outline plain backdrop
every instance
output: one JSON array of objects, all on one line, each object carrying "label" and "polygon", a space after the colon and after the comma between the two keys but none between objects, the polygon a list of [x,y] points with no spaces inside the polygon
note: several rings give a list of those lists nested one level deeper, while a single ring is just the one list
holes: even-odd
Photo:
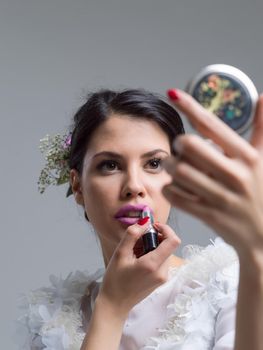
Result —
[{"label": "plain backdrop", "polygon": [[[95,233],[90,230],[81,211],[71,198],[66,199],[66,186],[49,188],[42,196],[37,192],[37,182],[44,160],[38,148],[40,139],[47,134],[61,133],[66,130],[75,111],[82,104],[87,93],[101,87],[118,88],[145,88],[164,95],[167,89],[173,87],[184,88],[191,77],[207,64],[220,63],[231,64],[245,71],[253,80],[259,91],[263,90],[262,1],[223,0],[219,1],[207,0],[104,0],[0,0],[0,107],[1,125],[0,129],[1,175],[1,248],[0,256],[1,280],[0,329],[1,349],[15,350],[12,340],[13,322],[19,314],[17,303],[19,294],[48,284],[49,274],[66,276],[70,271],[86,269],[92,271],[103,265]],[[207,245],[215,235],[210,229],[191,217],[176,211],[176,230],[184,245],[189,243]],[[187,131],[193,132],[187,123]]]}]

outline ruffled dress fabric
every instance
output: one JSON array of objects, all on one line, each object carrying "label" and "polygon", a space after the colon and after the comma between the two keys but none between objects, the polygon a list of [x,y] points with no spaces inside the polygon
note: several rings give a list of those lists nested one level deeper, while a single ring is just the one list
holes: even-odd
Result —
[{"label": "ruffled dress fabric", "polygon": [[[194,245],[185,247],[182,254],[187,263],[178,267],[170,268],[168,281],[158,288],[134,307],[130,312],[123,329],[119,350],[230,350],[234,348],[236,303],[239,275],[239,267],[238,258],[235,250],[220,238],[216,238],[214,242],[205,248]],[[77,272],[64,279],[50,276],[51,287],[33,291],[23,298],[21,303],[24,314],[18,321],[19,349],[28,350],[79,350],[88,328],[88,321],[91,315],[104,271],[100,270],[92,275],[86,272]]]}]

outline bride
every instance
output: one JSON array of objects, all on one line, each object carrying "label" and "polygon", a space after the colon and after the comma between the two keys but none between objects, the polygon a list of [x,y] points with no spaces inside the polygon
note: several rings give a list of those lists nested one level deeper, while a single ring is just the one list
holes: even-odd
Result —
[{"label": "bride", "polygon": [[[197,135],[185,135],[182,122],[175,109],[158,96],[143,90],[127,90],[119,92],[108,90],[101,90],[90,95],[84,105],[78,110],[68,134],[42,140],[42,150],[46,152],[47,163],[40,176],[39,186],[42,193],[49,184],[69,183],[68,195],[73,194],[77,203],[83,207],[85,218],[94,228],[99,238],[106,271],[99,271],[92,275],[82,271],[71,274],[64,280],[52,277],[50,287],[42,288],[30,293],[25,304],[26,312],[22,320],[26,334],[22,349],[88,350],[179,349],[225,350],[262,349],[262,335],[260,329],[263,319],[263,256],[263,190],[261,181],[263,170],[263,99],[259,100],[251,144],[246,142],[216,118],[211,115],[183,91],[169,90],[169,98],[182,111],[201,134],[222,148],[220,152]],[[205,248],[190,246],[185,248],[183,258],[173,255],[181,240],[167,223],[172,205],[191,213],[209,225],[221,236]],[[141,213],[147,207],[154,218],[153,226],[158,233],[159,246],[145,255],[143,249],[143,236],[151,224],[151,217],[141,218]],[[54,179],[50,172],[55,169],[58,176]]]}]

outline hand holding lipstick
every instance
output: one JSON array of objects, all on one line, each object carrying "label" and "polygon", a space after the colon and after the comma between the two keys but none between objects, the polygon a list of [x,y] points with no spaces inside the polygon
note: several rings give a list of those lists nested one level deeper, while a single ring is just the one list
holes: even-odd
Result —
[{"label": "hand holding lipstick", "polygon": [[128,227],[125,235],[117,247],[108,265],[104,278],[100,292],[98,296],[98,300],[111,305],[119,315],[126,315],[132,307],[143,299],[153,291],[157,287],[164,283],[167,279],[168,273],[168,259],[181,242],[177,235],[168,225],[160,224],[154,224],[162,236],[161,242],[156,249],[138,258],[134,253],[134,248],[137,242],[145,233],[150,225],[148,221],[142,226],[138,223]]},{"label": "hand holding lipstick", "polygon": [[130,310],[138,303],[150,294],[159,286],[167,281],[169,262],[171,255],[181,242],[172,229],[167,225],[156,223],[154,225],[161,237],[159,246],[154,250],[138,258],[134,252],[135,245],[149,229],[149,220],[145,217],[135,224],[128,227],[124,236],[115,250],[108,264],[100,290],[96,299],[91,321],[89,327],[89,332],[87,333],[82,345],[81,350],[94,349],[94,348],[101,349],[105,347],[105,342],[101,335],[102,333],[107,340],[107,348],[114,349],[118,349],[124,324]]}]

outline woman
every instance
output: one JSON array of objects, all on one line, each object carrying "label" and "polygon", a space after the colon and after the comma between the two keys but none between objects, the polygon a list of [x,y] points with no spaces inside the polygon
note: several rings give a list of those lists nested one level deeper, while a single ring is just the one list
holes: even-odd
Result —
[{"label": "woman", "polygon": [[[213,140],[226,152],[226,156],[204,144],[200,138],[187,135],[178,137],[181,147],[176,147],[176,162],[169,157],[175,153],[172,146],[174,138],[184,132],[180,118],[173,108],[152,94],[137,89],[118,93],[106,90],[93,94],[75,115],[71,142],[65,142],[69,147],[69,173],[70,189],[77,203],[83,206],[86,218],[94,226],[100,241],[106,269],[102,283],[96,283],[97,276],[86,276],[80,273],[63,281],[53,281],[54,288],[36,290],[29,302],[29,312],[25,319],[29,331],[28,346],[35,349],[80,349],[85,350],[116,349],[234,349],[235,325],[235,309],[238,280],[238,261],[235,251],[221,240],[188,256],[187,260],[171,255],[181,241],[167,224],[171,203],[199,217],[216,229],[219,234],[236,248],[241,262],[237,322],[236,349],[245,349],[244,335],[255,330],[254,337],[246,348],[259,349],[259,333],[260,309],[252,308],[253,314],[249,314],[244,303],[247,298],[245,284],[249,281],[258,306],[262,308],[258,299],[261,288],[256,271],[261,272],[260,254],[251,254],[261,242],[260,230],[263,226],[260,221],[261,197],[244,202],[249,204],[248,208],[239,206],[240,199],[244,199],[244,193],[237,193],[238,189],[245,187],[246,183],[233,180],[233,171],[240,163],[232,149],[238,144],[241,148],[238,155],[247,156],[244,150],[253,149],[218,121],[214,132],[206,124],[205,111],[182,92],[171,91],[170,95],[182,111],[189,115],[200,131]],[[156,222],[154,226],[159,233],[159,247],[143,256],[141,238],[149,224],[149,220],[140,220],[141,211],[146,205],[151,208]],[[236,193],[236,201],[226,208],[227,201],[225,197],[229,188]],[[244,330],[244,313],[253,323],[253,330]],[[191,152],[206,162],[207,166],[195,162],[195,157],[189,156]],[[231,142],[219,133],[222,129],[234,138]],[[245,239],[245,230],[248,226],[252,231],[251,240]],[[61,172],[60,183],[68,178]],[[251,173],[254,169],[251,163],[246,169]],[[161,167],[165,162],[169,174]],[[259,135],[253,136],[258,145]],[[255,215],[250,214],[253,205]],[[164,192],[169,201],[162,195],[162,188]],[[258,114],[262,114],[260,104]],[[45,183],[45,175],[40,183]],[[231,220],[226,216],[231,213]],[[250,182],[248,186],[252,190]]]}]

